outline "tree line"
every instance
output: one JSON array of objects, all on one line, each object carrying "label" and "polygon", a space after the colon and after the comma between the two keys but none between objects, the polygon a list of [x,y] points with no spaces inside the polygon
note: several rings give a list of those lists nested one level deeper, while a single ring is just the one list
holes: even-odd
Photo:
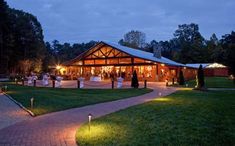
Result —
[{"label": "tree line", "polygon": [[[4,0],[0,0],[0,74],[23,73],[49,71],[49,67],[71,59],[77,56],[97,43],[96,41],[92,41],[85,43],[76,43],[72,44],[68,43],[60,43],[59,41],[55,40],[51,42],[44,42],[43,30],[40,23],[35,16],[29,13],[11,8],[7,4]],[[229,34],[224,34],[220,40],[214,33],[208,41],[202,36],[199,30],[199,25],[192,23],[190,24],[185,24],[179,25],[177,30],[173,33],[174,37],[167,41],[159,41],[153,40],[150,42],[146,42],[146,36],[144,32],[134,30],[127,32],[119,42],[119,44],[146,51],[153,52],[154,46],[162,49],[162,55],[170,59],[183,63],[200,63],[215,62],[222,63],[228,66],[233,74],[235,74],[235,32],[233,31]]]},{"label": "tree line", "polygon": [[209,40],[206,40],[201,34],[199,30],[199,25],[193,23],[187,24],[179,25],[177,30],[175,30],[173,38],[167,41],[159,41],[153,40],[149,43],[144,40],[146,40],[146,36],[144,32],[136,31],[133,30],[125,34],[123,39],[119,40],[119,44],[130,47],[146,51],[153,53],[153,49],[158,49],[160,48],[162,52],[162,56],[166,57],[173,60],[186,64],[187,63],[212,63],[214,62],[221,63],[229,67],[231,73],[235,74],[235,32],[233,31],[229,34],[223,35],[221,39],[217,38],[216,34],[212,34]]},{"label": "tree line", "polygon": [[17,10],[13,8],[10,8],[4,0],[0,0],[0,75],[3,74],[17,73],[24,74],[31,72],[36,72],[49,71],[49,66],[52,66],[73,58],[78,55],[92,46],[97,42],[91,41],[87,43],[78,43],[72,44],[66,43],[62,44],[55,40],[51,43],[47,42],[44,42],[43,30],[40,23],[34,15],[27,13],[21,10]]}]

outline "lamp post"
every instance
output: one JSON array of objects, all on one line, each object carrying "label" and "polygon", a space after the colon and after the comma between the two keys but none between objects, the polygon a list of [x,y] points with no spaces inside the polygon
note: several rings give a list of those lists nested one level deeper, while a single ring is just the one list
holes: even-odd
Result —
[{"label": "lamp post", "polygon": [[114,79],[112,79],[111,84],[112,89],[114,89]]},{"label": "lamp post", "polygon": [[6,84],[4,87],[4,92],[7,92],[8,88],[8,86]]},{"label": "lamp post", "polygon": [[77,79],[77,87],[79,90],[80,86],[80,81],[81,80]]},{"label": "lamp post", "polygon": [[32,97],[30,100],[31,105],[31,109],[33,109],[34,102],[34,98]]},{"label": "lamp post", "polygon": [[15,84],[18,84],[18,81],[16,77],[15,80]]},{"label": "lamp post", "polygon": [[22,76],[22,84],[24,87],[24,78]]},{"label": "lamp post", "polygon": [[147,80],[145,78],[144,83],[144,88],[147,88]]},{"label": "lamp post", "polygon": [[168,86],[168,79],[165,80],[166,86]]},{"label": "lamp post", "polygon": [[88,114],[88,118],[89,126],[89,130],[90,132],[91,124],[92,114],[90,114],[92,113]]}]

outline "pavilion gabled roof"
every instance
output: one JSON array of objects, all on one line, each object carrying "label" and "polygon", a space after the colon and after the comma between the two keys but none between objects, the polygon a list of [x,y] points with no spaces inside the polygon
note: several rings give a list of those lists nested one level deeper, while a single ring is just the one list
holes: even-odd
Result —
[{"label": "pavilion gabled roof", "polygon": [[103,43],[108,45],[119,50],[128,54],[132,56],[144,59],[155,62],[171,65],[176,66],[185,66],[185,65],[174,61],[169,59],[162,56],[163,57],[159,58],[154,57],[153,53],[148,52],[140,50],[134,49],[129,47],[123,46],[113,43],[107,42],[103,42]]},{"label": "pavilion gabled roof", "polygon": [[122,46],[118,44],[107,42],[102,41],[89,49],[83,53],[81,54],[77,57],[63,64],[67,65],[72,62],[76,60],[80,60],[88,51],[100,45],[101,46],[106,45],[118,50],[134,57],[140,58],[155,62],[160,63],[161,63],[174,66],[185,66],[185,65],[174,61],[164,57],[158,58],[154,57],[153,53],[148,52],[131,48],[130,47]]}]

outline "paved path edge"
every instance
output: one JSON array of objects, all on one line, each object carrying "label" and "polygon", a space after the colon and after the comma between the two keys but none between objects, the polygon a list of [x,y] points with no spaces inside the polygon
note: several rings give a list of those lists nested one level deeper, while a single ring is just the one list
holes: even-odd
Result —
[{"label": "paved path edge", "polygon": [[9,98],[9,99],[15,103],[21,108],[29,114],[30,116],[35,117],[36,115],[30,110],[25,107],[20,103],[14,99],[9,95],[7,93],[3,92],[4,95]]}]

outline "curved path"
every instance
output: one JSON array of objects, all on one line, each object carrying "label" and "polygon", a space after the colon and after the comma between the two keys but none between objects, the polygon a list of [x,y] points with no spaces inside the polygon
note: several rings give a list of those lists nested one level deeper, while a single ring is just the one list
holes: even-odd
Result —
[{"label": "curved path", "polygon": [[59,112],[52,113],[36,117],[29,120],[18,123],[0,130],[0,146],[4,145],[9,146],[67,146],[71,146],[76,145],[75,138],[75,133],[77,128],[83,123],[87,121],[87,116],[90,112],[94,118],[96,118],[119,110],[124,109],[128,107],[146,102],[161,95],[164,96],[174,92],[177,89],[173,88],[167,88],[162,85],[157,87],[156,89],[156,85],[152,86],[154,90],[153,92],[139,96],[115,101],[102,103],[83,107],[79,108],[71,109]]},{"label": "curved path", "polygon": [[6,96],[4,94],[0,93],[0,129],[7,127],[16,123],[19,122],[32,118],[29,114],[22,109]]}]

